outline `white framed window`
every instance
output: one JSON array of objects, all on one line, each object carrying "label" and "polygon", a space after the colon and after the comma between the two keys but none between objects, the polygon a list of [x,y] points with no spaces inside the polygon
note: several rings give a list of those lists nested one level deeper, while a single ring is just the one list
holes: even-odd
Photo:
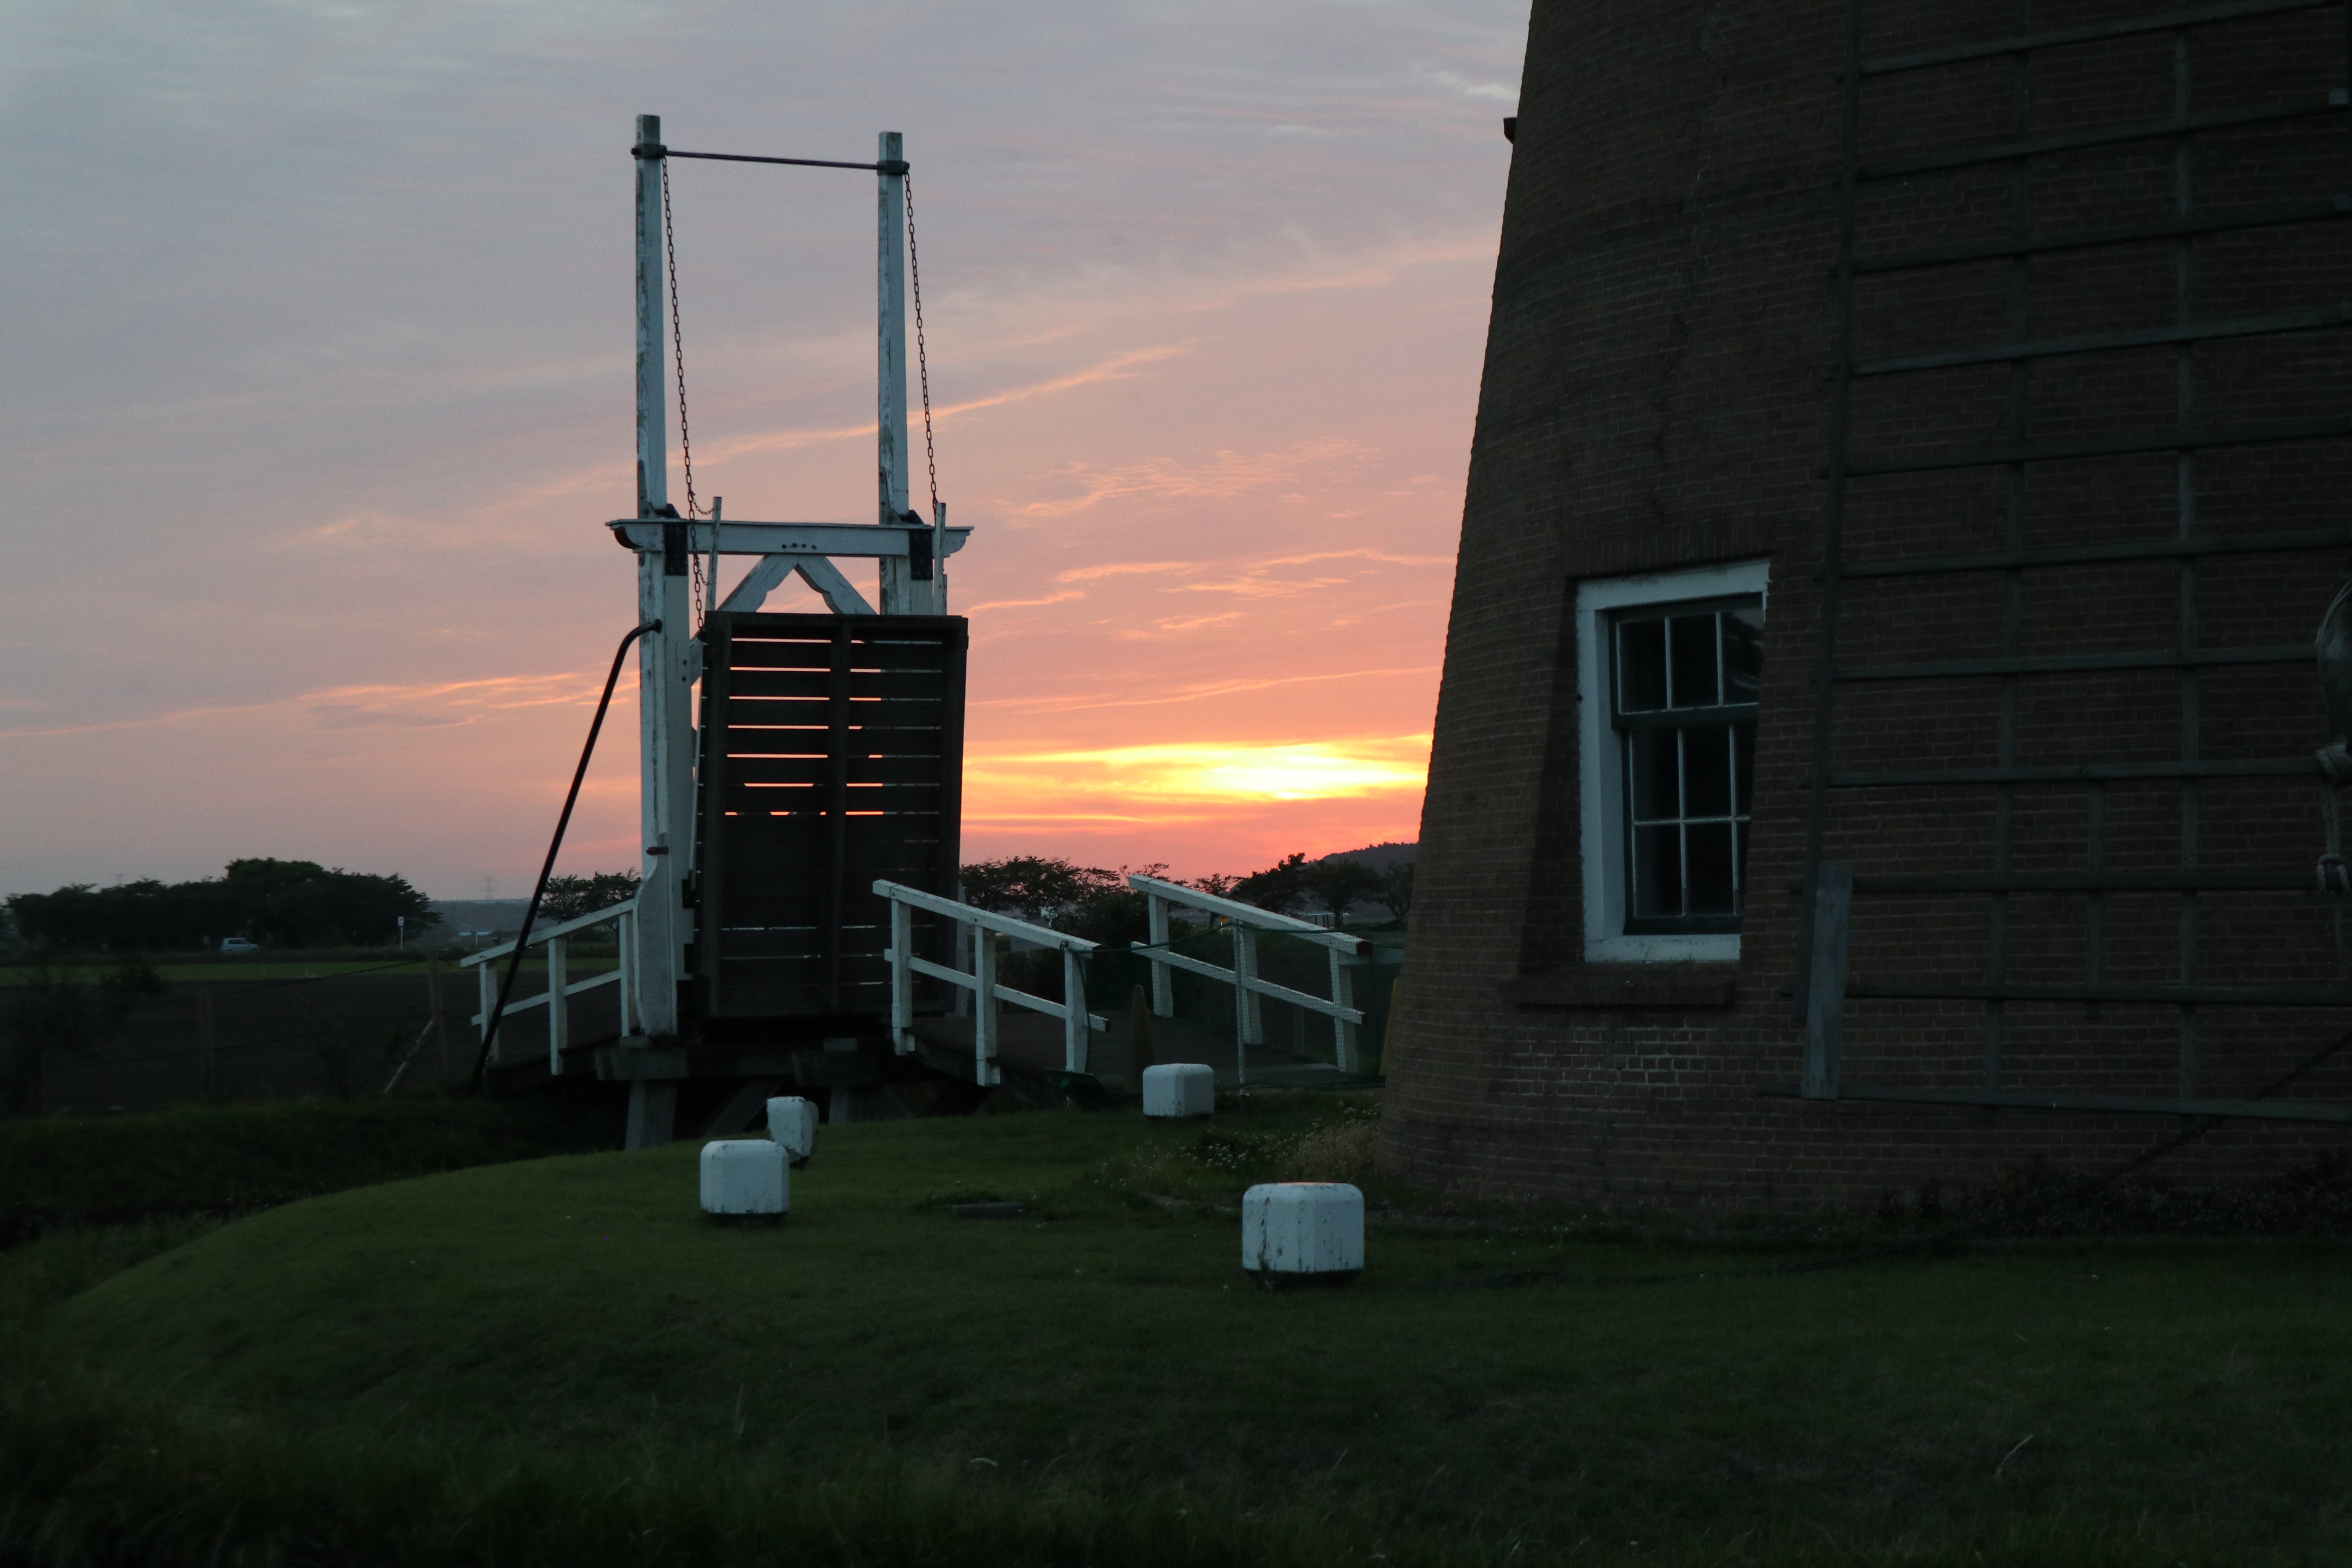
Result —
[{"label": "white framed window", "polygon": [[1588,962],[1734,961],[1738,958],[1763,623],[1769,563],[1754,561],[1645,576],[1585,581],[1576,594],[1585,957]]}]

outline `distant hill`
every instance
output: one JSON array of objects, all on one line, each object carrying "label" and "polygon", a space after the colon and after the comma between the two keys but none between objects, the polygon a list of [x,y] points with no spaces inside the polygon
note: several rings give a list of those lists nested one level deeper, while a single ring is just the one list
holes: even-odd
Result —
[{"label": "distant hill", "polygon": [[1385,842],[1352,850],[1336,852],[1325,858],[1342,858],[1357,862],[1376,872],[1385,873],[1400,864],[1413,863],[1417,858],[1417,841],[1412,842]]}]

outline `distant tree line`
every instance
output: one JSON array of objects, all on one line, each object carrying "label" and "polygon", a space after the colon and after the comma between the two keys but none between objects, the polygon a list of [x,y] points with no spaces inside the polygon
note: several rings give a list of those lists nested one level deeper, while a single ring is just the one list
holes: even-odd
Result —
[{"label": "distant tree line", "polygon": [[638,893],[639,873],[632,868],[610,873],[595,873],[585,876],[553,876],[549,879],[538,918],[541,926],[562,922],[629,901]]},{"label": "distant tree line", "polygon": [[89,884],[69,885],[48,894],[14,894],[4,901],[10,925],[20,939],[35,947],[134,952],[215,947],[224,938],[245,937],[265,945],[307,947],[384,945],[394,942],[403,916],[409,937],[425,936],[439,921],[426,896],[398,876],[351,872],[306,861],[257,858],[231,861],[221,877],[170,884],[150,879],[103,888]]},{"label": "distant tree line", "polygon": [[[964,900],[971,905],[1108,944],[1146,939],[1148,918],[1143,896],[1127,889],[1128,868],[1116,870],[1079,866],[1059,858],[1014,857],[964,866],[961,870]],[[1341,921],[1357,904],[1382,903],[1402,921],[1412,903],[1413,865],[1407,860],[1382,873],[1342,854],[1312,860],[1296,852],[1269,868],[1248,876],[1208,875],[1182,885],[1286,913],[1304,909],[1328,910]],[[1139,873],[1168,879],[1164,865],[1141,867]]]}]

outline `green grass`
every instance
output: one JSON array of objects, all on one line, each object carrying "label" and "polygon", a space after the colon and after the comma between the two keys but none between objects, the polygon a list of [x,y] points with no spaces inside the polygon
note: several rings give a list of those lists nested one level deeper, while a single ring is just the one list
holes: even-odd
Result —
[{"label": "green grass", "polygon": [[[2352,1455],[2352,1361],[2342,1349],[2352,1258],[2330,1244],[2035,1244],[1813,1272],[1770,1271],[1829,1256],[1791,1243],[1690,1240],[1398,1215],[1373,1223],[1367,1273],[1348,1291],[1264,1293],[1240,1275],[1233,1195],[1246,1179],[1357,1157],[1340,1101],[1290,1106],[1180,1130],[1118,1114],[1045,1113],[827,1128],[780,1228],[721,1227],[696,1212],[695,1147],[549,1159],[333,1194],[202,1232],[47,1240],[0,1260],[0,1297],[30,1327],[0,1415],[0,1558],[45,1538],[52,1560],[131,1561],[541,1562],[1171,1563],[1515,1562],[2298,1563],[2342,1561],[2352,1543],[2341,1478]],[[1023,1221],[957,1221],[943,1205],[984,1197],[1028,1202]],[[1533,1270],[1564,1282],[1503,1289],[1481,1282]]]},{"label": "green grass", "polygon": [[0,1121],[0,1244],[65,1228],[186,1217],[234,1215],[327,1193],[455,1169],[618,1145],[618,1120],[591,1106],[537,1100],[488,1100],[433,1097],[185,1107],[130,1115]]}]

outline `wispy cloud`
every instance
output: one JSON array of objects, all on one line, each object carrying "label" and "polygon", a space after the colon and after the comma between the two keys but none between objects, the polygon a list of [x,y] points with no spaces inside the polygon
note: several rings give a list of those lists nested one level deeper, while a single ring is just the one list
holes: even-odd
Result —
[{"label": "wispy cloud", "polygon": [[1079,711],[1103,708],[1131,708],[1187,703],[1286,687],[1332,681],[1359,681],[1381,678],[1435,675],[1439,667],[1430,664],[1408,667],[1322,671],[1269,676],[1251,676],[1182,684],[1155,693],[1148,689],[1124,688],[1096,691],[984,700],[971,704],[975,707],[996,707],[1013,712],[1038,714]]},{"label": "wispy cloud", "polygon": [[1221,450],[1205,461],[1163,458],[1108,469],[1080,462],[1055,470],[1051,478],[1068,482],[1078,493],[1008,508],[1007,516],[1013,521],[1056,520],[1088,510],[1107,501],[1149,497],[1162,499],[1229,499],[1279,484],[1297,483],[1304,470],[1316,469],[1325,478],[1339,477],[1377,457],[1377,450],[1345,437],[1322,437],[1271,451],[1252,453]]},{"label": "wispy cloud", "polygon": [[1417,792],[1425,784],[1430,736],[1418,734],[1258,744],[1205,742],[1041,751],[1013,749],[981,750],[967,756],[965,787],[983,812],[1003,796],[1072,800],[1106,793],[1122,799],[1201,803],[1333,799]]}]

